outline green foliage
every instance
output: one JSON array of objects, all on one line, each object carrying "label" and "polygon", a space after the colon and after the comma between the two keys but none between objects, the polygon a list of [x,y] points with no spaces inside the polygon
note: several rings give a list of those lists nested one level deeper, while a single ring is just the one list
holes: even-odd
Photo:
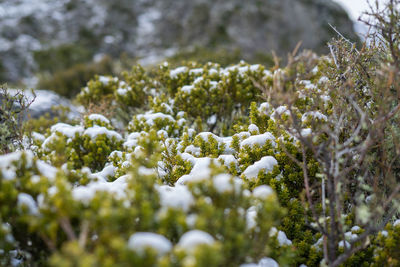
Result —
[{"label": "green foliage", "polygon": [[140,66],[134,66],[131,71],[122,73],[122,78],[95,75],[94,79],[87,82],[87,86],[83,88],[77,97],[77,101],[85,106],[96,105],[101,101],[105,101],[115,110],[118,117],[125,121],[129,121],[131,116],[148,103],[147,99],[155,89],[154,81],[150,78],[148,73]]},{"label": "green foliage", "polygon": [[[225,49],[209,49],[202,47],[196,47],[193,49],[181,51],[168,58],[168,62],[173,66],[179,66],[184,65],[188,62],[196,62],[200,64],[205,64],[209,62],[217,62],[223,66],[228,66],[236,63],[240,61],[243,57],[243,52],[236,49],[232,51]],[[272,66],[274,62],[271,54],[263,53],[256,53],[252,60],[248,61],[251,63],[259,63],[264,65],[268,67]]]},{"label": "green foliage", "polygon": [[43,72],[39,80],[38,84],[38,88],[51,90],[61,95],[66,97],[71,98],[77,95],[85,84],[97,74],[99,75],[104,74],[113,73],[112,64],[110,57],[104,57],[101,61],[97,62],[87,63],[80,63],[70,66],[69,68],[61,69],[50,75]]},{"label": "green foliage", "polygon": [[376,244],[377,246],[374,256],[374,266],[395,266],[400,264],[400,254],[398,248],[400,245],[400,233],[399,220],[393,225],[387,225],[386,229],[378,235]]},{"label": "green foliage", "polygon": [[162,141],[164,149],[163,149],[161,162],[159,167],[165,175],[162,177],[165,182],[170,185],[174,185],[179,178],[184,175],[188,174],[192,168],[192,164],[189,162],[184,160],[180,154],[178,150],[178,146],[177,141],[171,138],[168,139],[162,138]]},{"label": "green foliage", "polygon": [[[234,262],[238,264],[257,259],[269,251],[267,247],[270,228],[277,225],[277,221],[283,214],[273,193],[264,196],[248,191],[239,179],[226,174],[221,174],[221,169],[209,165],[210,172],[202,181],[190,181],[187,187],[160,185],[153,169],[160,158],[162,147],[156,141],[158,137],[155,131],[150,131],[148,136],[139,139],[137,143],[141,152],[133,155],[132,163],[125,178],[127,183],[125,189],[91,188],[91,183],[86,185],[79,181],[70,181],[69,169],[57,169],[37,159],[32,152],[28,153],[13,154],[2,159],[3,164],[11,171],[11,175],[0,172],[0,200],[5,204],[0,211],[1,218],[7,220],[12,230],[12,238],[2,239],[2,249],[11,257],[8,252],[20,244],[30,244],[31,249],[26,248],[26,253],[35,255],[21,259],[26,263],[39,261],[51,254],[49,264],[67,266],[93,264],[107,265],[112,264],[124,265],[137,264],[143,266],[152,265],[205,266],[228,265]],[[131,245],[129,236],[136,232],[153,232],[161,234],[171,241],[175,248],[162,256],[150,246],[143,254],[140,249]],[[203,230],[209,234],[213,241],[199,245],[181,246],[183,235],[193,229]],[[85,118],[85,127],[95,123],[109,126],[104,119]],[[248,210],[252,211],[254,223],[249,227]],[[2,235],[10,234],[10,229],[3,224]],[[76,133],[71,142],[78,142]],[[226,184],[223,188],[218,186],[221,181]],[[185,196],[180,202],[173,199]],[[20,227],[27,229],[23,232],[18,232]],[[96,194],[91,194],[90,190],[96,190]],[[5,258],[5,263],[12,258]],[[69,145],[64,143],[65,149]]]},{"label": "green foliage", "polygon": [[56,166],[60,166],[66,163],[69,168],[78,169],[84,166],[88,167],[92,170],[101,170],[106,162],[108,156],[112,151],[120,149],[122,144],[122,138],[117,132],[113,131],[113,127],[105,117],[97,114],[93,114],[85,118],[84,126],[77,125],[75,126],[63,123],[58,123],[52,126],[46,137],[48,137],[43,143],[41,148],[38,149],[38,153],[44,158]]},{"label": "green foliage", "polygon": [[77,122],[67,116],[70,111],[70,108],[65,106],[55,106],[51,108],[52,116],[48,113],[45,114],[36,119],[31,119],[24,121],[23,126],[23,130],[24,134],[28,136],[32,135],[32,133],[36,133],[45,134],[47,130],[53,125],[59,122],[69,123],[73,124]]},{"label": "green foliage", "polygon": [[180,66],[190,61],[197,62],[201,64],[205,64],[209,62],[217,62],[223,66],[227,66],[235,63],[241,60],[241,53],[237,50],[233,51],[229,51],[222,49],[216,51],[211,49],[196,47],[197,48],[187,51],[181,51],[177,53],[173,56],[168,58],[168,62],[174,66]]},{"label": "green foliage", "polygon": [[5,81],[7,78],[7,74],[2,61],[0,61],[0,81]]},{"label": "green foliage", "polygon": [[[65,118],[51,120],[41,119],[27,124],[27,131],[34,130],[32,152],[10,157],[23,160],[4,160],[0,174],[2,198],[7,204],[1,211],[1,222],[7,222],[0,233],[2,249],[8,253],[5,264],[17,257],[27,263],[39,262],[49,258],[49,265],[124,265],[177,266],[225,266],[256,261],[269,255],[283,265],[298,265],[317,266],[322,259],[321,234],[315,231],[313,218],[304,199],[304,171],[293,159],[303,161],[301,143],[281,123],[292,123],[286,106],[274,106],[268,102],[260,103],[257,95],[262,89],[251,83],[256,79],[274,86],[278,77],[260,66],[251,66],[244,63],[225,69],[211,63],[203,66],[187,66],[172,70],[165,64],[151,72],[138,67],[118,78],[107,76],[96,76],[79,95],[78,100],[87,107],[105,98],[132,116],[127,124],[116,115],[109,120],[100,114],[87,114],[79,125],[75,122],[61,123]],[[298,67],[300,74],[311,79],[285,83],[289,87],[298,84],[300,98],[295,103],[294,115],[306,133],[316,130],[327,122],[322,112],[328,115],[333,106],[329,102],[314,113],[312,98],[324,97],[321,85],[321,72],[307,73],[308,67]],[[395,260],[395,251],[388,256],[384,253],[395,247],[386,237],[379,237],[365,249],[349,258],[344,266],[359,265],[366,261],[380,263],[391,257]],[[130,244],[135,234],[143,232],[163,235],[171,244],[171,249],[160,255],[157,247],[149,245],[141,249]],[[181,239],[192,230],[200,230],[211,236],[210,241],[190,249],[181,246]],[[305,151],[307,172],[311,183],[319,181],[321,169],[311,152]],[[236,94],[236,102],[245,103],[247,107],[233,107],[229,102],[217,101]],[[216,135],[227,122],[238,122],[225,128],[230,136]],[[362,233],[362,229],[346,233],[347,240]],[[347,218],[348,227],[354,226],[354,215],[350,212]],[[278,75],[288,75],[294,69],[281,69]],[[327,61],[323,58],[316,63],[321,69]],[[205,107],[196,112],[196,103],[202,102]],[[206,96],[197,94],[196,90],[212,93]],[[16,232],[20,227],[24,227],[25,232]],[[191,90],[181,90],[186,86],[192,86]],[[20,250],[16,256],[9,251]],[[212,112],[220,114],[212,119]],[[148,99],[140,104],[137,99]],[[213,81],[216,87],[209,88]],[[34,245],[26,247],[27,242]],[[20,207],[15,211],[12,206]]]},{"label": "green foliage", "polygon": [[216,133],[232,131],[229,126],[235,121],[240,121],[248,112],[248,106],[252,101],[259,100],[261,90],[253,83],[264,78],[268,71],[264,71],[264,67],[260,65],[249,65],[243,62],[238,65],[222,68],[218,64],[208,63],[204,64],[190,63],[172,70],[169,64],[163,64],[153,70],[145,70],[139,66],[133,68],[131,72],[122,73],[123,78],[115,78],[99,76],[88,82],[87,87],[83,88],[78,97],[78,101],[83,104],[96,103],[101,99],[108,98],[113,100],[111,104],[133,116],[140,108],[146,107],[147,99],[154,114],[160,112],[174,115],[183,110],[190,124],[196,121],[200,127],[211,127],[211,131]]},{"label": "green foliage", "polygon": [[[382,141],[375,144],[365,154],[365,177],[355,167],[344,174],[347,180],[334,186],[342,207],[330,206],[331,202],[324,202],[330,177],[326,175],[332,161],[327,160],[350,135],[360,118],[354,108],[354,99],[370,118],[377,118],[384,107],[397,107],[397,101],[387,96],[385,88],[395,91],[398,71],[381,65],[382,50],[372,47],[356,54],[351,46],[339,40],[331,58],[306,52],[290,59],[287,67],[268,69],[260,65],[250,65],[244,62],[227,67],[207,62],[190,62],[176,68],[170,63],[147,69],[137,66],[117,77],[96,75],[78,95],[76,100],[88,110],[80,122],[69,121],[62,114],[56,119],[42,118],[25,124],[25,132],[31,132],[32,142],[31,148],[0,156],[0,265],[9,265],[20,260],[22,265],[86,266],[230,266],[274,260],[282,266],[318,266],[324,263],[325,251],[333,230],[321,231],[321,226],[337,221],[341,231],[334,248],[337,255],[347,257],[340,266],[398,266],[400,261],[398,250],[400,237],[398,215],[377,217],[374,231],[365,221],[382,212],[382,207],[374,204],[391,192],[389,182],[383,171],[376,167],[379,160],[397,156],[398,115],[394,114],[388,119],[390,125],[372,137],[367,125],[361,125],[360,132],[349,144],[351,149],[357,149],[362,139],[383,136]],[[360,154],[352,154],[348,162],[339,157],[339,168],[355,163]],[[348,244],[361,247],[357,252],[348,254]],[[388,205],[398,212],[398,202],[394,197]],[[379,223],[390,220],[384,231],[378,232]],[[372,194],[372,187],[388,190],[376,195]],[[95,112],[96,108],[106,114],[108,118]],[[398,161],[392,160],[394,169],[398,168]],[[340,128],[340,121],[349,127]],[[333,219],[337,211],[342,216]],[[357,62],[364,62],[365,70]],[[336,146],[328,145],[334,139]],[[337,112],[347,112],[341,117]],[[358,240],[366,232],[366,238]]]},{"label": "green foliage", "polygon": [[[194,81],[189,84],[185,84],[178,88],[174,98],[175,104],[180,110],[184,110],[192,121],[199,117],[204,121],[211,125],[211,130],[216,131],[218,123],[222,123],[229,126],[233,119],[239,117],[247,112],[247,108],[252,101],[256,100],[261,91],[252,83],[261,79],[264,75],[264,68],[259,65],[248,65],[243,63],[241,64],[223,69],[217,66],[206,65],[203,70],[199,69],[199,74]],[[193,70],[188,73],[195,73]],[[179,73],[178,77],[183,74]]]},{"label": "green foliage", "polygon": [[[27,263],[37,263],[49,259],[48,264],[69,266],[80,265],[201,266],[227,266],[256,261],[268,255],[284,265],[298,265],[317,266],[322,259],[321,235],[309,226],[313,219],[304,202],[304,172],[288,155],[304,160],[299,141],[278,123],[278,118],[290,122],[286,107],[257,102],[260,89],[251,83],[255,78],[275,85],[270,72],[259,66],[252,66],[242,63],[229,69],[223,69],[213,64],[171,70],[166,64],[150,72],[138,67],[121,78],[98,76],[79,95],[79,101],[87,106],[105,98],[132,116],[121,135],[113,125],[121,122],[117,116],[110,120],[99,114],[86,115],[80,124],[60,122],[63,118],[51,121],[44,118],[28,124],[26,129],[34,130],[32,152],[19,152],[4,159],[0,174],[0,200],[7,204],[1,207],[1,223],[0,244],[7,256],[2,262],[6,264],[17,258]],[[302,94],[308,96],[296,103],[296,115],[305,129],[315,130],[327,121],[318,113],[310,113],[311,95],[318,97],[310,83],[301,82]],[[345,266],[356,266],[366,261],[380,263],[389,257],[383,254],[395,247],[386,237],[380,237],[366,249],[348,259]],[[161,234],[172,245],[168,252],[160,253],[157,247],[148,245],[141,248],[131,245],[137,232]],[[220,136],[214,133],[218,123],[210,119],[212,109],[222,104],[224,108],[219,115],[221,125],[236,118],[237,124],[228,126],[232,136]],[[210,240],[191,249],[181,246],[183,236],[193,230],[198,230],[208,234]],[[308,174],[312,181],[318,181],[320,167],[310,153],[306,153]],[[216,100],[236,94],[236,102],[246,103],[246,110],[240,106],[236,114],[233,105]],[[195,105],[183,104],[197,98],[211,107],[196,113]],[[215,101],[196,93],[197,88],[215,94]],[[307,76],[313,81],[318,81],[322,75],[318,72]],[[181,91],[187,81],[193,90]],[[217,81],[214,89],[208,88],[213,80]],[[349,237],[360,234],[361,230],[350,233]],[[150,101],[141,103],[135,101],[146,98]],[[354,226],[354,218],[347,223]],[[11,253],[18,248],[18,256]],[[242,95],[241,89],[250,93]],[[290,72],[284,68],[281,73]],[[328,110],[333,106],[325,105]],[[175,88],[165,89],[169,85]]]},{"label": "green foliage", "polygon": [[34,59],[38,65],[39,71],[46,72],[55,73],[59,71],[68,69],[72,67],[77,64],[84,63],[91,61],[93,52],[88,50],[85,48],[78,45],[70,44],[66,44],[56,47],[52,47],[48,49],[44,50],[38,50],[33,53]]}]

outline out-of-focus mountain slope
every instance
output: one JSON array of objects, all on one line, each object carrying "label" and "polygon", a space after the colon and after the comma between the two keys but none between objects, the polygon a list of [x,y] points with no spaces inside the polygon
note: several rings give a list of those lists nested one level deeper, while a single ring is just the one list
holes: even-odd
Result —
[{"label": "out-of-focus mountain slope", "polygon": [[158,59],[160,55],[171,55],[176,52],[195,47],[205,47],[209,49],[225,49],[239,51],[244,59],[253,59],[260,53],[267,53],[274,50],[283,55],[294,47],[299,40],[303,41],[303,46],[323,53],[326,43],[334,34],[327,23],[335,25],[342,33],[352,38],[357,38],[353,30],[353,24],[343,9],[337,4],[329,0],[249,0],[245,1],[235,0],[224,1],[198,0],[185,1],[165,0],[33,0],[2,0],[0,4],[0,80],[15,82],[24,77],[29,77],[39,69],[38,59],[42,51],[65,44],[71,44],[86,56],[79,56],[77,60],[92,59],[99,54],[108,54],[115,57],[126,52],[130,57]]}]

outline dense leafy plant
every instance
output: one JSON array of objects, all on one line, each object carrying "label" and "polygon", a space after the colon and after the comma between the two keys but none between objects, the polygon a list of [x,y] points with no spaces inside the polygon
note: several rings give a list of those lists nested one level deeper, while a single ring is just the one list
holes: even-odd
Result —
[{"label": "dense leafy plant", "polygon": [[91,61],[93,55],[92,52],[83,47],[78,45],[69,44],[65,44],[57,47],[53,47],[48,49],[35,51],[33,56],[38,66],[39,71],[43,72],[47,72],[54,73],[58,71],[67,69],[72,67],[77,64],[81,63],[85,63]]},{"label": "dense leafy plant", "polygon": [[61,95],[69,98],[73,98],[79,93],[81,88],[91,79],[96,75],[111,73],[113,73],[113,66],[111,58],[105,57],[98,62],[91,62],[77,63],[69,67],[63,68],[60,67],[60,70],[55,70],[54,73],[42,72],[39,76],[38,88],[50,90],[54,91]]},{"label": "dense leafy plant", "polygon": [[[340,266],[395,266],[399,264],[398,245],[400,241],[398,161],[399,142],[398,117],[399,65],[398,60],[398,25],[389,21],[400,16],[392,3],[384,10],[391,16],[374,13],[377,19],[390,19],[379,28],[387,46],[373,43],[359,50],[345,39],[330,42],[331,55],[319,57],[308,51],[290,55],[287,66],[268,69],[260,65],[250,65],[244,62],[226,68],[214,63],[189,63],[174,69],[168,62],[150,70],[138,66],[118,77],[96,75],[79,94],[77,100],[89,110],[104,99],[115,113],[99,108],[112,117],[89,112],[80,122],[48,123],[31,134],[34,144],[28,149],[0,156],[0,259],[1,265],[100,266],[255,266],[276,266],[277,262],[283,266]],[[387,29],[392,29],[395,33],[387,35]]]}]

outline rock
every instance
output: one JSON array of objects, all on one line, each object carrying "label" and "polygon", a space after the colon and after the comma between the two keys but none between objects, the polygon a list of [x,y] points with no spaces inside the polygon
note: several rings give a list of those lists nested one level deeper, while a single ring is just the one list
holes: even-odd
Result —
[{"label": "rock", "polygon": [[[78,108],[71,103],[71,101],[59,95],[54,92],[45,90],[35,90],[34,93],[36,96],[35,98],[32,92],[27,90],[22,92],[25,95],[27,103],[32,102],[27,111],[24,115],[22,119],[26,120],[30,118],[34,118],[36,119],[48,113],[51,118],[59,115],[52,108],[57,106],[61,106],[68,107],[70,111],[67,115],[70,119],[75,119],[80,117],[81,115]],[[18,91],[15,89],[9,89],[8,91],[11,95],[15,95]],[[17,104],[16,103],[15,108],[17,111],[19,108]],[[0,105],[2,100],[2,95],[0,95]]]},{"label": "rock", "polygon": [[292,50],[299,41],[303,41],[303,48],[313,49],[318,52],[326,52],[326,42],[335,35],[328,23],[333,25],[349,39],[358,40],[353,30],[353,24],[343,9],[336,3],[330,0],[201,0],[182,1],[170,0],[48,0],[37,0],[33,5],[31,0],[2,0],[0,4],[0,72],[0,79],[14,82],[33,75],[39,67],[32,53],[65,44],[70,44],[82,47],[94,55],[106,53],[116,57],[124,52],[133,57],[143,58],[143,62],[153,62],[172,55],[177,51],[199,47],[214,49],[224,48],[230,50],[240,50],[244,59],[255,59],[259,53],[269,53],[272,49],[282,56]]},{"label": "rock", "polygon": [[[36,97],[32,103],[29,107],[29,113],[31,118],[38,118],[48,113],[52,117],[57,115],[52,109],[52,107],[61,106],[68,107],[70,111],[67,115],[70,119],[79,118],[80,114],[77,107],[72,104],[70,100],[59,95],[54,92],[46,90],[34,90]],[[32,99],[33,95],[27,90],[26,95],[28,99]]]},{"label": "rock", "polygon": [[326,44],[334,35],[329,23],[337,27],[345,36],[357,40],[356,36],[353,31],[353,25],[348,16],[339,5],[331,1],[323,0],[273,0],[263,1],[257,0],[205,1],[201,0],[185,1],[164,0],[159,3],[161,16],[156,22],[155,27],[156,31],[155,36],[159,36],[164,45],[186,47],[194,45],[205,46],[223,46],[234,49],[239,48],[246,58],[251,58],[260,53],[265,53],[274,50],[281,54],[293,50],[299,41],[303,41],[303,47],[315,50],[317,52],[326,52]]}]

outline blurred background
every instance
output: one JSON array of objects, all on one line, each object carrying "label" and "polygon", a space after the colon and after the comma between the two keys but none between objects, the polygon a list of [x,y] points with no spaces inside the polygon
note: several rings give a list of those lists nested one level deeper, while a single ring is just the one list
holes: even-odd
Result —
[{"label": "blurred background", "polygon": [[63,96],[71,98],[96,74],[108,74],[115,75],[137,63],[147,66],[151,66],[166,60],[178,65],[185,61],[193,60],[202,62],[213,61],[225,66],[243,59],[251,63],[272,64],[272,50],[283,59],[288,52],[293,50],[298,42],[302,41],[302,49],[311,49],[319,53],[327,53],[327,42],[336,35],[330,24],[334,26],[345,36],[355,42],[360,42],[360,35],[366,31],[356,20],[362,11],[368,8],[367,0],[184,0],[4,0],[0,1],[0,83],[6,83],[13,87],[31,87],[54,91]]}]

